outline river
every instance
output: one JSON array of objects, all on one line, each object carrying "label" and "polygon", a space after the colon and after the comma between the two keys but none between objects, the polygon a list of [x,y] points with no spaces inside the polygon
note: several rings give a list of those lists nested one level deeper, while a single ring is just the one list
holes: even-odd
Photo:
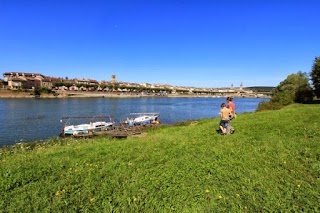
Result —
[{"label": "river", "polygon": [[[224,98],[70,98],[68,99],[0,99],[0,147],[20,142],[26,142],[42,140],[59,136],[62,127],[61,118],[67,116],[86,116],[109,115],[114,116],[117,123],[121,122],[132,113],[145,112],[158,112],[162,123],[170,124],[183,121],[218,117],[221,103],[226,102]],[[269,100],[268,99],[256,98],[235,98],[236,111],[238,114],[246,112],[254,112],[260,102]]]}]

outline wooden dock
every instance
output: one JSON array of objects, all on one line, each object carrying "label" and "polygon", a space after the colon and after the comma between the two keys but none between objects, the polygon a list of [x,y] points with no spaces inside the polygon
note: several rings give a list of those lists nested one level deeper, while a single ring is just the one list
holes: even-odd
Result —
[{"label": "wooden dock", "polygon": [[86,134],[84,134],[72,135],[73,138],[89,138],[105,136],[108,137],[122,139],[126,138],[131,137],[137,136],[142,134],[143,130],[144,130],[151,127],[159,126],[159,124],[149,124],[149,125],[129,126],[125,125],[121,125],[116,128],[112,130],[105,130],[97,132],[90,132]]}]

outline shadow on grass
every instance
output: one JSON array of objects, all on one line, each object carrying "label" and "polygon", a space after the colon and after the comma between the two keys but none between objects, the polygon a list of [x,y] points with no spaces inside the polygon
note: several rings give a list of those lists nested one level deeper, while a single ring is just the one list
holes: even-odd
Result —
[{"label": "shadow on grass", "polygon": [[315,100],[314,99],[313,104],[320,104],[320,100]]}]

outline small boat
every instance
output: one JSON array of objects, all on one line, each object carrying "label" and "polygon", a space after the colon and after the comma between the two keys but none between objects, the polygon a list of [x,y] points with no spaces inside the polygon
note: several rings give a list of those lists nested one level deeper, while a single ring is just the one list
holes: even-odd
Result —
[{"label": "small boat", "polygon": [[[63,128],[62,129],[61,135],[64,136],[69,135],[88,134],[91,132],[97,132],[101,131],[110,130],[114,128],[115,123],[111,117],[110,116],[106,116],[109,117],[111,121],[110,122],[100,121],[95,121],[93,120],[99,118],[101,119],[107,117],[105,116],[97,116],[95,117],[64,117],[61,119],[67,119],[67,121]],[[82,119],[89,118],[92,120],[88,123],[73,125],[65,125],[70,122],[70,119],[74,119],[75,118]]]},{"label": "small boat", "polygon": [[132,113],[129,115],[136,116],[135,118],[131,119],[127,119],[129,125],[140,125],[153,124],[160,123],[160,119],[159,118],[160,114],[158,113]]}]

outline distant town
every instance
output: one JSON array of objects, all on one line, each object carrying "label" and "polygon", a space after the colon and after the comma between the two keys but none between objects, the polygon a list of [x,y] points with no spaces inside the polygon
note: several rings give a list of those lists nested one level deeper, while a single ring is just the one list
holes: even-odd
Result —
[{"label": "distant town", "polygon": [[77,78],[71,79],[67,77],[63,78],[57,77],[51,77],[45,76],[39,73],[9,72],[6,72],[2,74],[4,79],[0,79],[0,86],[1,90],[22,91],[33,91],[41,89],[41,90],[52,91],[58,96],[78,96],[85,93],[94,96],[104,96],[104,94],[115,94],[119,96],[127,95],[154,96],[202,96],[223,97],[227,96],[238,97],[252,97],[259,98],[270,97],[273,87],[259,86],[261,87],[249,87],[245,88],[242,83],[237,87],[230,84],[230,87],[220,88],[203,88],[183,86],[174,86],[166,84],[133,83],[129,82],[118,82],[115,75],[111,75],[110,81],[99,81],[92,79]]}]

